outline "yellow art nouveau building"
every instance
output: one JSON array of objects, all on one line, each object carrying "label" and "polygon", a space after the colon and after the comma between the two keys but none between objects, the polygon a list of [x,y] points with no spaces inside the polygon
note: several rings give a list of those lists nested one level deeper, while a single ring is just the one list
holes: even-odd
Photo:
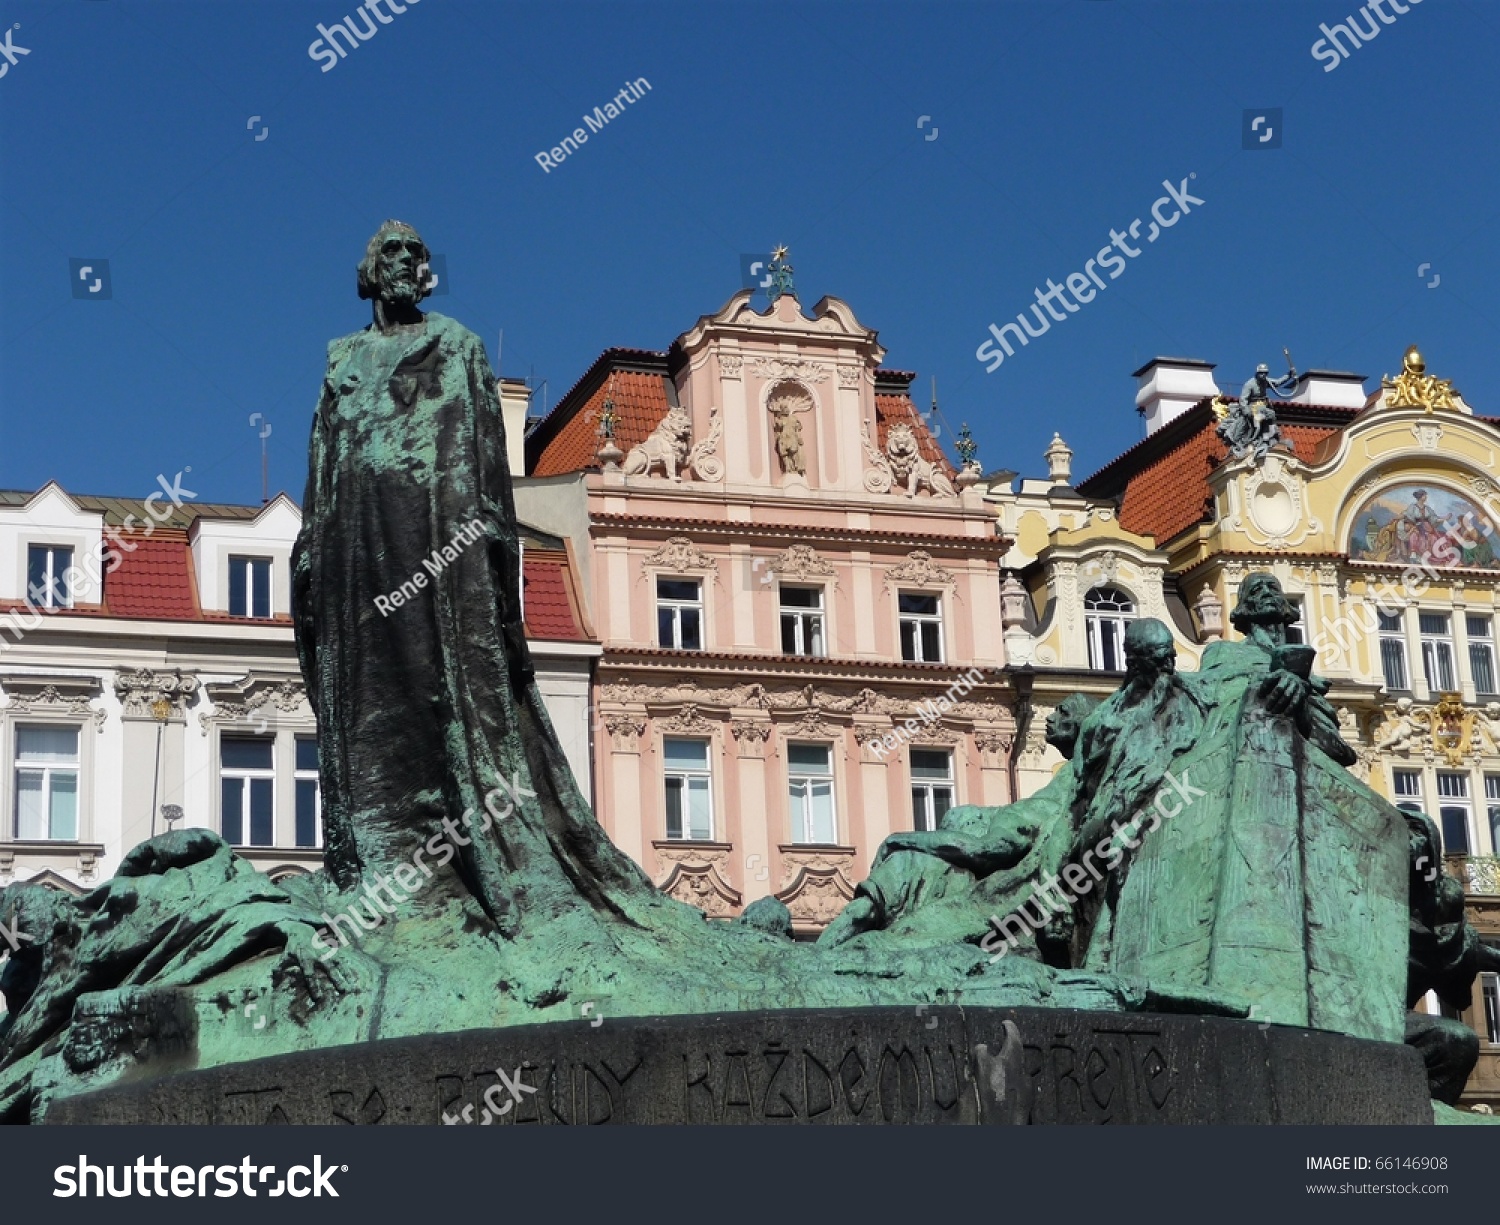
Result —
[{"label": "yellow art nouveau building", "polygon": [[[1124,627],[1134,617],[1155,615],[1174,629],[1182,668],[1194,668],[1206,644],[1227,635],[1238,584],[1252,570],[1272,571],[1303,614],[1290,636],[1315,646],[1347,741],[1358,750],[1355,772],[1398,805],[1427,812],[1442,830],[1445,870],[1464,882],[1470,921],[1489,945],[1500,947],[1500,607],[1500,419],[1480,415],[1412,349],[1397,372],[1367,394],[1362,375],[1307,371],[1280,398],[1242,408],[1218,388],[1208,362],[1160,357],[1138,371],[1137,407],[1148,423],[1146,439],[1074,487],[1070,453],[1060,438],[1048,449],[1049,477],[990,489],[1003,534],[1014,538],[1001,593],[1006,648],[1019,698],[1017,776],[1023,794],[1036,790],[1060,761],[1040,737],[1045,714],[1070,691],[1108,695],[1119,683]],[[1500,1107],[1500,977],[1484,974],[1464,1018],[1481,1034],[1483,1054],[1464,1101]],[[1248,416],[1273,444],[1235,456],[1220,424],[1232,413]]]}]

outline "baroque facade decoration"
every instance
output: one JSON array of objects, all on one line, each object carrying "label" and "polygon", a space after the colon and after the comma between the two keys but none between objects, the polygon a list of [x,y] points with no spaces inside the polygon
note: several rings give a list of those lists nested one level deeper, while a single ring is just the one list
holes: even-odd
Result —
[{"label": "baroque facade decoration", "polygon": [[[589,605],[603,645],[594,694],[597,812],[606,830],[663,888],[715,915],[773,895],[788,904],[797,936],[810,937],[848,900],[886,834],[936,819],[949,804],[1001,802],[1009,793],[1008,737],[1014,735],[995,593],[1005,548],[980,489],[963,489],[908,394],[912,375],[881,368],[884,349],[844,302],[828,297],[806,312],[790,287],[760,314],[745,290],[678,337],[664,354],[608,350],[527,438],[528,474],[553,482],[571,475],[575,500],[554,522],[588,525],[570,537],[592,576]],[[627,450],[645,439],[674,403],[691,419],[691,438],[715,439],[722,472],[713,480],[640,480],[594,465],[589,421],[607,394],[624,406],[616,441]],[[866,480],[870,448],[884,466],[884,489]],[[919,732],[892,752],[893,730],[909,722]],[[955,680],[975,666],[981,679],[951,694]]]},{"label": "baroque facade decoration", "polygon": [[[1480,418],[1410,349],[1401,375],[1367,395],[1362,376],[1315,370],[1300,376],[1272,405],[1282,441],[1257,461],[1232,456],[1216,429],[1217,387],[1206,362],[1159,358],[1138,371],[1137,407],[1149,422],[1147,439],[1075,486],[1058,475],[996,486],[990,491],[1002,532],[1015,539],[1005,591],[1029,597],[1005,615],[1008,658],[1033,664],[1033,707],[1017,762],[1019,789],[1028,794],[1049,779],[1061,760],[1040,738],[1046,713],[1073,689],[1104,697],[1119,684],[1124,627],[1139,615],[1158,616],[1172,629],[1180,667],[1197,667],[1208,644],[1238,635],[1230,620],[1240,582],[1254,570],[1274,573],[1300,614],[1288,637],[1317,648],[1315,672],[1327,679],[1343,737],[1358,755],[1351,770],[1398,805],[1426,812],[1441,829],[1447,871],[1466,886],[1471,921],[1484,938],[1500,947],[1500,601],[1497,597],[1500,435],[1492,419]],[[1466,1017],[1486,1041],[1468,1099],[1500,1108],[1500,983],[1489,982]]]}]

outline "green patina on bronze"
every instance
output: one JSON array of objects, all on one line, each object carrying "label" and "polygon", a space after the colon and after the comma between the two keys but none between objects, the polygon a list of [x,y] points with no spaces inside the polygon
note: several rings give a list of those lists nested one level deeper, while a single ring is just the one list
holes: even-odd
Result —
[{"label": "green patina on bronze", "polygon": [[[24,883],[0,892],[0,920],[29,934],[0,977],[11,1010],[0,1027],[0,1120],[39,1118],[50,1101],[119,1080],[383,1038],[577,1018],[585,1002],[622,1017],[753,1009],[956,1003],[1217,1012],[1401,1041],[1410,956],[1463,986],[1480,954],[1445,935],[1418,959],[1407,934],[1413,845],[1404,816],[1342,769],[1350,759],[1307,652],[1283,644],[1285,601],[1268,575],[1247,583],[1238,612],[1247,640],[1210,649],[1202,673],[1177,675],[1167,627],[1147,619],[1131,625],[1123,688],[1097,708],[1069,702],[1048,730],[1069,761],[1038,795],[1001,809],[954,808],[936,832],[893,835],[849,908],[814,945],[791,943],[785,906],[767,899],[727,924],[664,896],[606,836],[577,789],[537,691],[520,618],[520,558],[496,383],[479,339],[449,318],[419,311],[426,247],[410,227],[390,221],[370,241],[358,285],[375,310],[372,326],[333,342],[313,432],[304,523],[292,564],[298,654],[318,718],[327,866],[314,876],[269,882],[208,830],[181,830],[136,847],[113,879],[76,901]],[[1074,904],[1041,906],[1068,888]]]}]

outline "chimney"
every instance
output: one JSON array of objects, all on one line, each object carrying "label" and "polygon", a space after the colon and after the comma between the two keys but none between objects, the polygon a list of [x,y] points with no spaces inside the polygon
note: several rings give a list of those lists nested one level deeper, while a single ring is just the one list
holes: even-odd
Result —
[{"label": "chimney", "polygon": [[1195,359],[1157,357],[1133,373],[1140,383],[1136,398],[1137,409],[1145,419],[1147,434],[1152,434],[1205,398],[1219,395],[1220,391],[1212,376],[1214,364]]},{"label": "chimney", "polygon": [[1365,376],[1348,372],[1310,370],[1303,373],[1297,386],[1287,402],[1319,406],[1363,409],[1368,398],[1364,388]]},{"label": "chimney", "polygon": [[525,437],[531,390],[522,379],[501,377],[497,379],[497,390],[501,403],[503,424],[505,431],[508,466],[511,477],[525,476]]}]

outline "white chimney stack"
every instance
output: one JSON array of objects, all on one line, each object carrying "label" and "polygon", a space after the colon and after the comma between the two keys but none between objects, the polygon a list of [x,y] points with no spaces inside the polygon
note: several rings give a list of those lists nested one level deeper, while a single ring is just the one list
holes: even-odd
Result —
[{"label": "white chimney stack", "polygon": [[1205,399],[1221,393],[1212,376],[1215,364],[1195,359],[1157,357],[1133,373],[1140,385],[1136,397],[1136,406],[1145,419],[1148,436]]},{"label": "white chimney stack", "polygon": [[532,391],[521,378],[497,378],[497,391],[501,402],[502,418],[506,436],[507,460],[511,477],[525,476],[525,439],[527,419]]}]

